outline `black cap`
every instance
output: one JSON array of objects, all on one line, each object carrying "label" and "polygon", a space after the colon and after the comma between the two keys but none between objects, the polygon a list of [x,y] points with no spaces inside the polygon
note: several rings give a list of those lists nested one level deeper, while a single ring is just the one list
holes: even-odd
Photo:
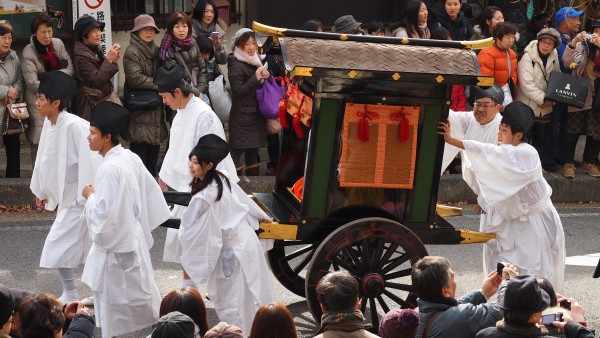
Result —
[{"label": "black cap", "polygon": [[215,167],[220,162],[229,154],[229,146],[227,142],[220,137],[214,134],[208,134],[201,137],[198,142],[191,152],[190,156],[195,155],[197,159],[208,163],[212,162]]},{"label": "black cap", "polygon": [[533,110],[529,106],[524,103],[520,101],[513,101],[507,105],[502,113],[502,118],[501,123],[511,126],[511,128],[513,133],[520,131],[526,133],[531,129],[534,123],[534,114]]},{"label": "black cap", "polygon": [[64,106],[67,106],[68,104],[76,94],[78,90],[77,83],[75,79],[61,71],[51,71],[46,73],[40,80],[38,91],[38,93],[43,94],[48,97],[61,100]]},{"label": "black cap", "polygon": [[4,285],[0,283],[0,327],[6,323],[13,313],[15,309],[14,300],[13,295],[11,289]]},{"label": "black cap", "polygon": [[113,102],[107,101],[103,101],[92,108],[91,113],[90,125],[99,129],[104,133],[109,133],[117,136],[123,133],[128,128],[130,112],[122,106]]},{"label": "black cap", "polygon": [[161,317],[158,321],[151,335],[152,338],[193,338],[196,333],[196,326],[193,320],[188,316],[178,311],[173,311]]},{"label": "black cap", "polygon": [[152,83],[157,84],[159,93],[169,92],[174,90],[177,88],[185,88],[186,84],[184,80],[184,70],[182,65],[176,64],[170,68],[159,67],[157,70]]},{"label": "black cap", "polygon": [[73,29],[76,35],[76,39],[78,40],[82,39],[85,35],[95,28],[99,27],[102,31],[105,27],[105,23],[95,19],[91,16],[86,14],[80,17],[76,22]]},{"label": "black cap", "polygon": [[496,83],[491,87],[484,88],[486,87],[471,86],[471,93],[470,95],[471,99],[471,103],[477,100],[484,98],[491,98],[495,100],[497,104],[502,104],[504,100],[504,93],[501,87]]},{"label": "black cap", "polygon": [[541,312],[550,306],[550,297],[547,292],[540,288],[536,278],[528,275],[515,276],[509,280],[504,293],[499,296],[497,303],[498,307],[507,311],[527,313],[534,313]]},{"label": "black cap", "polygon": [[340,34],[349,33],[351,33],[355,31],[361,24],[361,23],[356,21],[353,17],[352,15],[345,15],[336,19],[332,28],[332,32]]}]

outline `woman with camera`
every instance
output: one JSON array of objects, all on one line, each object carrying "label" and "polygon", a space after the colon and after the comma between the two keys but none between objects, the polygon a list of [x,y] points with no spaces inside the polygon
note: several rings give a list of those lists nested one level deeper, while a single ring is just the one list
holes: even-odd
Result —
[{"label": "woman with camera", "polygon": [[596,80],[600,75],[600,40],[600,21],[596,21],[592,26],[593,31],[591,35],[585,32],[581,32],[575,36],[565,49],[563,56],[563,64],[573,69],[573,76],[590,79],[587,99],[583,108],[569,107],[569,115],[565,140],[566,146],[564,176],[568,178],[575,177],[574,155],[580,135],[586,135],[586,141],[584,150],[582,170],[593,177],[600,177],[600,170],[597,164],[597,160],[600,153],[600,104],[593,104],[600,88],[600,84]]}]

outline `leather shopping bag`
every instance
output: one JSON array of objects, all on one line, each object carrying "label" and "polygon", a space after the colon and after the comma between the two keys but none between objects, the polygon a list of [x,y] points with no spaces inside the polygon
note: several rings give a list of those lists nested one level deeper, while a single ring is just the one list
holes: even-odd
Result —
[{"label": "leather shopping bag", "polygon": [[590,81],[587,79],[574,76],[569,74],[565,74],[557,71],[551,73],[545,93],[545,99],[566,103],[567,104],[579,108],[583,108],[587,98]]}]

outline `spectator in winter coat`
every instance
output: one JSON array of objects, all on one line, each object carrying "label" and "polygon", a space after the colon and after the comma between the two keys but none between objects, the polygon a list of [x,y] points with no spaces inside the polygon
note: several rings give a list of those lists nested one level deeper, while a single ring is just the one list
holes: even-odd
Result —
[{"label": "spectator in winter coat", "polygon": [[503,22],[498,23],[494,31],[494,44],[481,50],[478,56],[479,64],[482,75],[494,77],[494,82],[499,84],[502,88],[505,94],[504,106],[513,101],[516,97],[516,87],[518,82],[517,69],[517,58],[516,54],[511,48],[514,42],[516,31],[516,27],[509,23]]},{"label": "spectator in winter coat", "polygon": [[550,118],[555,102],[545,99],[545,93],[550,74],[554,71],[560,71],[558,56],[556,48],[560,43],[560,36],[556,30],[552,28],[545,28],[537,34],[537,40],[532,40],[525,49],[525,52],[518,65],[518,79],[519,89],[517,95],[517,99],[531,107],[535,115],[535,121],[532,132],[532,143],[536,148],[540,154],[542,165],[546,170],[555,171],[555,164],[552,157],[549,153],[558,140],[558,129],[554,130],[550,128]]},{"label": "spectator in winter coat", "polygon": [[428,25],[428,12],[426,4],[420,0],[408,0],[406,7],[406,11],[403,20],[391,26],[392,32],[392,36],[410,38],[429,39],[431,35]]},{"label": "spectator in winter coat", "polygon": [[470,22],[461,10],[461,0],[444,0],[444,10],[437,19],[439,24],[450,32],[453,41],[467,41],[475,33]]},{"label": "spectator in winter coat", "polygon": [[498,7],[504,15],[505,21],[514,24],[517,28],[517,33],[515,39],[515,44],[517,48],[517,54],[521,57],[524,49],[527,45],[526,35],[528,21],[527,14],[528,6],[530,1],[517,1],[495,0],[490,0],[489,5]]}]

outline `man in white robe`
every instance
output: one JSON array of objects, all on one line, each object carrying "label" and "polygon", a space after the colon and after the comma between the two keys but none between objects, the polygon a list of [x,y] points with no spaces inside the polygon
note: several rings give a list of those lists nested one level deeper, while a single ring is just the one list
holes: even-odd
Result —
[{"label": "man in white robe", "polygon": [[487,144],[470,140],[463,141],[453,137],[450,130],[450,124],[441,122],[440,126],[446,142],[462,149],[467,153],[472,164],[471,169],[479,191],[478,202],[484,212],[481,219],[480,231],[496,233],[496,239],[485,243],[483,259],[485,272],[495,271],[497,262],[509,262],[518,267],[520,273],[543,277],[550,281],[558,293],[563,293],[564,288],[565,241],[561,220],[550,199],[552,191],[542,174],[541,162],[535,148],[524,142],[524,136],[533,125],[533,112],[530,107],[519,101],[515,101],[505,107],[501,124],[498,134],[499,145]]},{"label": "man in white robe", "polygon": [[[205,188],[195,193],[183,215],[179,232],[179,239],[182,249],[181,264],[190,277],[197,283],[208,283],[208,295],[215,305],[215,309],[220,320],[239,327],[248,335],[251,330],[256,311],[262,306],[274,300],[272,280],[261,244],[255,232],[259,227],[259,220],[272,220],[236,183],[231,181],[227,184],[226,180],[216,173],[213,164],[217,164],[229,154],[229,148],[226,142],[216,135],[205,135],[199,140],[198,145],[190,152],[194,157],[189,163],[205,163],[208,170],[196,177],[201,180],[207,179],[210,171],[211,179]],[[221,190],[216,180],[220,180],[222,184]],[[222,195],[219,200],[219,189]]]},{"label": "man in white robe", "polygon": [[[475,101],[473,112],[460,112],[450,111],[448,119],[451,123],[452,127],[452,135],[456,138],[466,140],[474,140],[485,143],[497,144],[497,134],[500,123],[502,117],[499,113],[504,98],[504,94],[500,86],[495,85],[486,89],[478,87],[472,87],[472,94]],[[466,152],[447,143],[444,149],[441,173],[443,173],[459,152],[461,153],[461,163],[463,179],[476,194],[478,193],[471,168],[472,164]]]},{"label": "man in white robe", "polygon": [[30,186],[31,191],[36,197],[36,204],[52,212],[58,207],[57,215],[45,241],[40,261],[40,267],[58,269],[63,285],[63,293],[58,300],[65,304],[79,299],[74,277],[75,270],[84,260],[90,244],[87,227],[82,216],[85,200],[79,193],[85,184],[93,181],[95,173],[101,162],[101,156],[90,150],[87,141],[89,130],[89,122],[64,110],[67,104],[77,92],[76,80],[61,71],[52,71],[45,74],[40,82],[36,104],[41,116],[45,117]]},{"label": "man in white robe", "polygon": [[133,332],[152,325],[158,320],[161,297],[155,281],[149,250],[154,245],[151,231],[170,217],[170,212],[161,190],[156,181],[146,169],[139,157],[119,144],[118,137],[128,125],[129,113],[125,108],[112,102],[105,101],[95,106],[91,111],[89,147],[104,157],[103,163],[98,170],[94,184],[88,184],[83,189],[82,194],[87,200],[84,211],[92,244],[84,269],[82,279],[92,289],[95,305],[96,322],[102,330],[102,337],[106,338]]},{"label": "man in white robe", "polygon": [[[171,125],[169,144],[159,175],[161,182],[172,189],[179,192],[189,192],[192,178],[188,168],[188,155],[203,135],[214,134],[225,140],[226,139],[222,123],[210,107],[201,99],[193,95],[183,80],[184,72],[181,65],[176,65],[168,70],[162,67],[158,69],[154,79],[164,103],[177,112]],[[178,229],[168,228],[165,243],[163,261],[179,263],[181,249],[178,239]],[[218,166],[217,169],[224,172],[236,182],[239,181],[231,155],[227,156]],[[181,218],[186,207],[175,205],[172,213],[174,218]],[[181,287],[189,286],[196,287],[195,281],[190,280],[185,272]]]}]

